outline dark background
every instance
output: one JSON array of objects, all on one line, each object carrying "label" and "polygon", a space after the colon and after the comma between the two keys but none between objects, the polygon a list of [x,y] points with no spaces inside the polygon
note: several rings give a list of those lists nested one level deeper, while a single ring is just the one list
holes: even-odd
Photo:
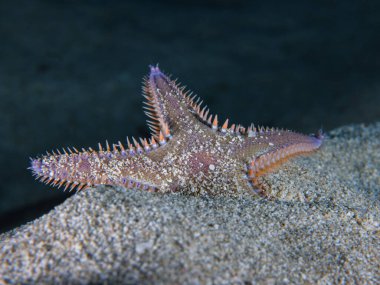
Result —
[{"label": "dark background", "polygon": [[251,123],[288,128],[308,133],[323,127],[327,131],[345,124],[373,122],[380,119],[380,1],[258,1],[230,0],[180,1],[51,1],[16,0],[0,2],[0,231],[6,230],[42,215],[71,195],[34,181],[28,169],[29,159],[57,147],[94,147],[99,142],[124,140],[126,135],[144,136],[148,133],[142,108],[141,79],[148,71],[148,65],[158,63],[163,70],[174,75],[204,99],[213,112],[245,125]]}]

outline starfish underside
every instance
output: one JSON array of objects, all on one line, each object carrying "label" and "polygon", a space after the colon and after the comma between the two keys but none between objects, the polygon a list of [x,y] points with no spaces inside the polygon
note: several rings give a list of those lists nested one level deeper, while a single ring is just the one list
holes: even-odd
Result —
[{"label": "starfish underside", "polygon": [[87,149],[78,150],[74,148],[50,153],[39,158],[32,159],[30,167],[37,179],[55,186],[81,190],[90,186],[102,184],[123,186],[127,188],[139,188],[147,191],[222,194],[229,194],[247,192],[264,193],[260,185],[259,178],[291,157],[311,152],[319,148],[323,140],[323,136],[321,132],[314,136],[308,136],[290,131],[272,128],[256,127],[253,124],[246,128],[240,125],[229,124],[228,119],[220,125],[217,115],[210,114],[209,110],[198,97],[161,72],[158,66],[151,66],[149,76],[144,79],[143,93],[146,100],[144,108],[149,120],[147,121],[151,131],[151,137],[137,140],[128,138],[126,147],[120,142],[111,146],[107,142],[104,148],[100,143],[99,150]]}]

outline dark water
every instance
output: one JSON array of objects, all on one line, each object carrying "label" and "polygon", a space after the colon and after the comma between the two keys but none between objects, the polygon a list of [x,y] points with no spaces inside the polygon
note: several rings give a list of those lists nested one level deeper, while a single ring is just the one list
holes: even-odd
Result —
[{"label": "dark water", "polygon": [[202,97],[215,114],[246,125],[252,122],[264,125],[283,127],[305,132],[313,132],[322,126],[326,131],[344,124],[373,122],[380,119],[380,2],[374,1],[267,1],[221,0],[193,1],[19,1],[0,1],[0,231],[36,218],[71,195],[35,182],[27,169],[28,159],[53,148],[65,146],[95,146],[98,142],[124,140],[126,135],[144,136],[148,133],[141,107],[141,79],[148,71],[147,65],[158,62],[163,70],[172,74]]}]

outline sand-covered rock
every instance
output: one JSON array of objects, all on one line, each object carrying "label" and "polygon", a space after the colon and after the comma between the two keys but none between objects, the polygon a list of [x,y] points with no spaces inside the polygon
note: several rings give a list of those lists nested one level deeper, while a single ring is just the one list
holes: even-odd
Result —
[{"label": "sand-covered rock", "polygon": [[173,194],[166,195],[146,193],[139,191],[126,191],[120,188],[100,187],[78,193],[44,216],[28,224],[0,236],[0,283],[77,284],[99,283],[150,284],[379,284],[380,232],[379,196],[380,184],[380,123],[369,126],[349,126],[330,132],[322,149],[311,156],[295,159],[264,179],[271,188],[271,193],[277,199],[271,200],[249,196],[233,197],[198,197]]}]

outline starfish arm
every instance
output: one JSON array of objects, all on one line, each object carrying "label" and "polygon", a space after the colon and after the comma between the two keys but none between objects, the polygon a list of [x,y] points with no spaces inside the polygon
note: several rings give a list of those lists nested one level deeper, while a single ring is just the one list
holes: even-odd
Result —
[{"label": "starfish arm", "polygon": [[111,150],[107,143],[107,148],[103,149],[99,144],[99,151],[95,151],[91,149],[80,151],[68,149],[69,151],[64,150],[64,153],[59,152],[45,155],[39,158],[32,159],[30,168],[35,176],[43,182],[60,187],[65,185],[65,190],[70,186],[70,191],[77,187],[78,191],[87,187],[101,184],[110,185],[117,185],[129,188],[138,188],[150,191],[157,191],[159,182],[153,174],[159,172],[159,165],[147,156],[150,153],[155,151],[142,148],[135,140],[135,146],[130,145],[129,149],[125,149],[120,143]]},{"label": "starfish arm", "polygon": [[[189,91],[185,91],[185,87],[181,87],[177,82],[172,80],[167,76],[156,66],[151,66],[149,77],[145,78],[143,89],[144,97],[148,100],[145,102],[145,114],[149,117],[148,124],[152,132],[152,135],[161,141],[159,138],[169,138],[174,134],[180,130],[188,129],[192,129],[197,125],[201,125],[205,126],[213,131],[219,130],[223,133],[227,132],[229,119],[226,119],[223,124],[219,125],[218,116],[215,114],[211,114],[209,108],[203,104],[203,100],[198,96]],[[229,132],[244,133],[244,128],[239,125],[232,124]]]},{"label": "starfish arm", "polygon": [[196,124],[200,122],[210,126],[217,125],[217,116],[209,115],[209,111],[207,107],[202,105],[203,101],[197,96],[188,91],[185,91],[185,87],[182,87],[163,73],[157,66],[151,66],[149,77],[145,79],[143,90],[144,95],[147,100],[145,103],[146,114],[150,119],[148,123],[154,137],[158,138],[161,132],[166,137],[173,135],[180,129],[191,128]]},{"label": "starfish arm", "polygon": [[323,135],[320,133],[315,136],[309,136],[289,131],[271,129],[271,130],[262,128],[257,132],[251,132],[252,137],[247,137],[244,141],[237,146],[237,152],[239,156],[249,160],[248,167],[248,178],[255,184],[258,177],[268,172],[285,161],[294,156],[309,153],[319,149],[323,141]]}]

